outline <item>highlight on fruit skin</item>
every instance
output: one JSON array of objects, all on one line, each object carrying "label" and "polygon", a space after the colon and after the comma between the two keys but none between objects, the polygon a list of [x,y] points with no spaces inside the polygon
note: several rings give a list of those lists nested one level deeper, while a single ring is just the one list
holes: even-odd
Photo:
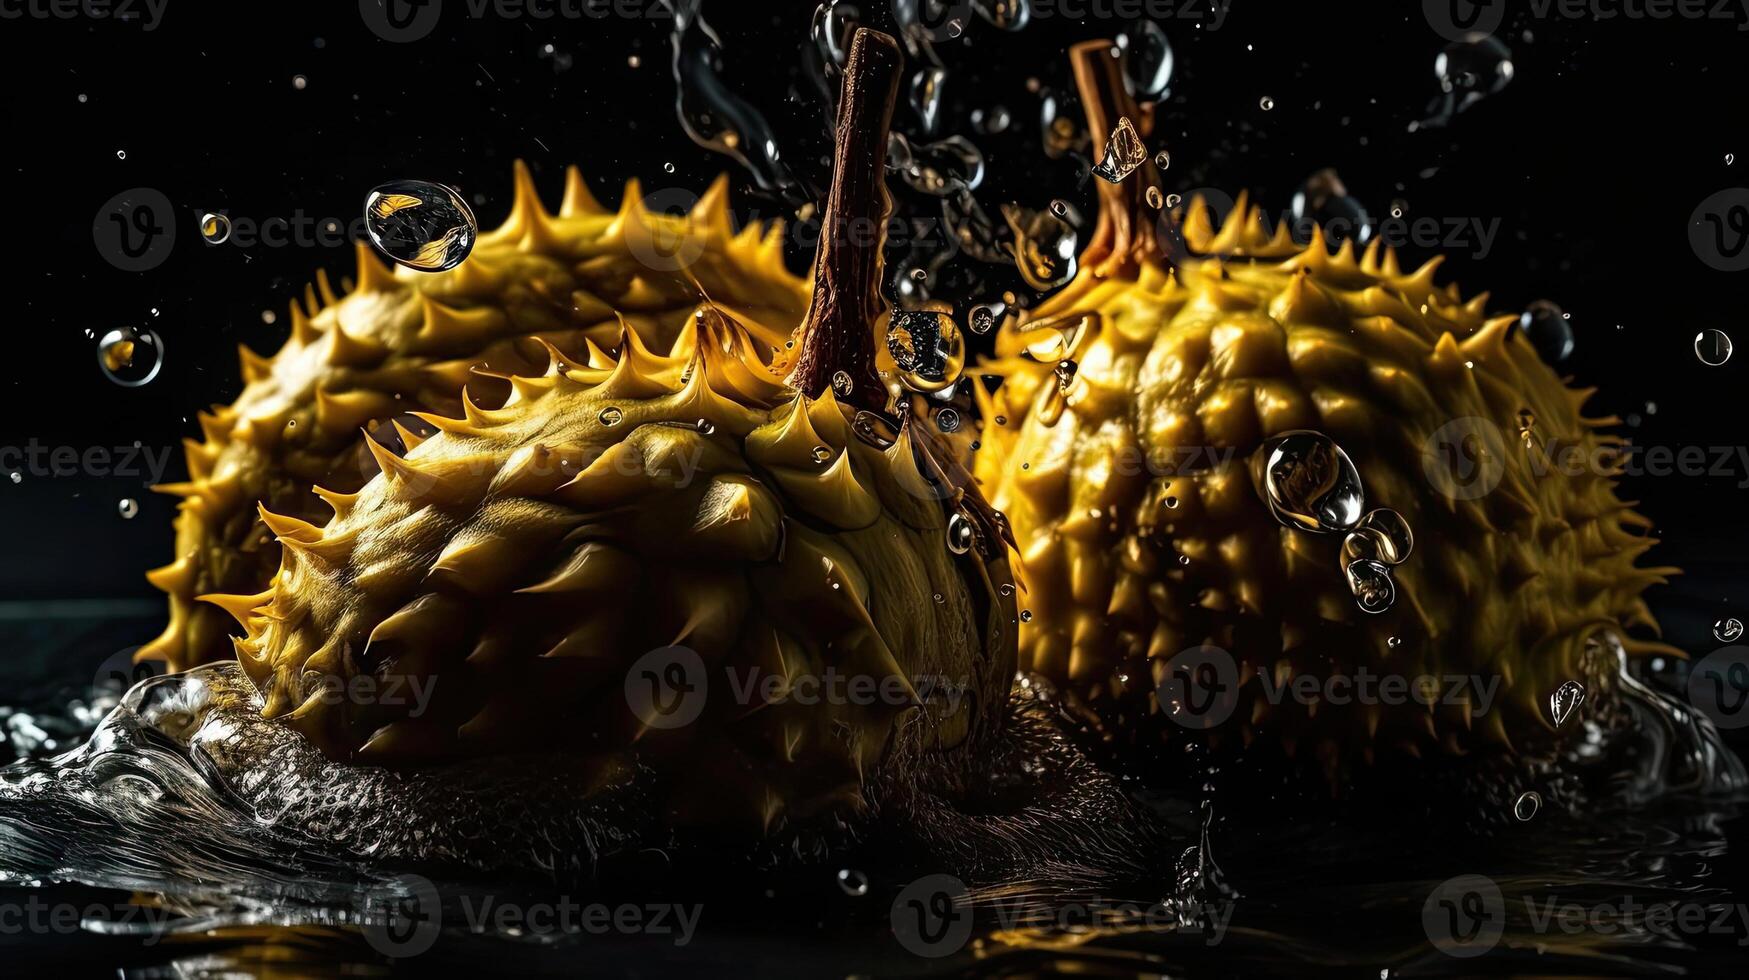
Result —
[{"label": "highlight on fruit skin", "polygon": [[[1017,537],[1031,621],[1021,627],[1021,668],[1053,679],[1107,740],[1152,739],[1166,728],[1157,689],[1173,656],[1205,642],[1230,652],[1245,686],[1234,718],[1208,736],[1250,741],[1262,733],[1331,767],[1379,752],[1467,752],[1552,728],[1543,706],[1565,680],[1584,677],[1586,643],[1600,628],[1620,632],[1630,651],[1669,647],[1626,638],[1631,628],[1657,629],[1640,592],[1675,570],[1637,567],[1650,523],[1615,495],[1615,419],[1583,416],[1588,390],[1569,389],[1513,327],[1516,316],[1488,317],[1488,298],[1435,283],[1440,258],[1406,273],[1388,247],[1294,243],[1285,224],[1270,234],[1245,196],[1217,230],[1198,199],[1182,215],[1183,260],[1167,257],[1173,222],[1140,204],[1154,173],[1150,164],[1120,185],[1102,185],[1100,226],[1075,280],[1025,318],[1004,323],[990,370],[1006,380],[982,405],[987,423],[976,471]],[[1274,435],[1301,428],[1329,435],[1358,465],[1369,508],[1393,508],[1409,521],[1416,551],[1396,573],[1398,597],[1390,612],[1370,616],[1357,608],[1337,560],[1343,536],[1309,534],[1274,521],[1250,474],[1251,457]],[[1472,703],[1333,708],[1260,698],[1259,669],[1279,678],[1359,673],[1499,678],[1494,710]],[[1073,52],[1094,134],[1121,113],[1146,126],[1147,114],[1126,99],[1111,46],[1095,42]],[[1024,352],[1063,343],[1076,368],[1065,393],[1052,369]],[[1577,474],[1547,469],[1543,454],[1571,449],[1605,465]]]},{"label": "highlight on fruit skin", "polygon": [[[860,812],[880,772],[920,786],[932,772],[964,786],[1003,729],[1015,666],[1016,614],[1004,534],[943,445],[902,417],[893,425],[877,409],[839,403],[829,379],[850,369],[871,380],[880,244],[851,245],[830,229],[871,216],[881,197],[881,155],[898,79],[897,42],[859,31],[841,101],[841,146],[814,287],[794,359],[723,306],[701,305],[667,348],[650,345],[628,317],[610,352],[594,343],[580,360],[547,343],[545,369],[510,375],[504,405],[488,410],[463,397],[457,416],[413,413],[435,431],[399,454],[373,440],[364,443],[381,470],[354,492],[315,488],[333,513],[321,524],[261,507],[260,518],[282,547],[281,566],[261,592],[200,596],[240,621],[235,656],[262,696],[261,713],[298,731],[334,760],[392,767],[437,766],[460,759],[558,753],[636,763],[659,780],[658,809],[670,821],[769,832],[780,822]],[[696,691],[690,717],[670,725],[636,706],[646,671],[683,674],[669,693]],[[792,683],[839,677],[850,687],[822,697],[792,696]],[[872,380],[855,397],[877,405]]]},{"label": "highlight on fruit skin", "polygon": [[189,480],[157,488],[180,497],[175,560],[147,577],[170,597],[170,624],[138,655],[177,670],[231,656],[231,619],[195,595],[260,592],[278,567],[280,547],[257,518],[256,505],[308,522],[328,512],[313,486],[350,494],[378,471],[378,447],[399,451],[429,432],[410,412],[461,413],[465,388],[482,405],[500,404],[510,391],[504,375],[541,370],[548,362],[541,341],[585,362],[620,342],[623,322],[645,343],[665,351],[706,299],[741,322],[762,344],[781,345],[808,304],[808,284],[783,268],[779,223],[732,229],[726,176],[718,179],[684,216],[650,211],[637,180],[629,182],[617,213],[599,206],[575,167],[567,172],[564,202],[555,215],[543,207],[528,167],[517,163],[514,206],[502,227],[482,235],[468,259],[451,271],[433,274],[385,266],[362,241],[358,246],[356,281],[337,292],[324,272],[290,308],[291,336],[272,357],[240,348],[244,389],[235,402],[199,415],[204,441],[184,440]]}]

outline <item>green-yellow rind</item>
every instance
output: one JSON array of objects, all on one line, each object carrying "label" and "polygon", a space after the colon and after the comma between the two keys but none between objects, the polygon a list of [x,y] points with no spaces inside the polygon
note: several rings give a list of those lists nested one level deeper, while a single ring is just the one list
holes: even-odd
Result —
[{"label": "green-yellow rind", "polygon": [[[628,329],[617,357],[591,366],[554,356],[543,373],[517,377],[505,407],[436,420],[438,431],[402,457],[378,447],[382,473],[353,494],[323,493],[335,510],[322,525],[262,513],[283,548],[282,565],[262,594],[210,597],[245,625],[236,655],[265,698],[264,714],[296,728],[333,758],[398,767],[514,753],[631,754],[660,774],[674,819],[770,828],[776,820],[858,809],[877,769],[912,765],[921,753],[970,753],[980,734],[998,725],[1013,669],[1016,616],[1000,543],[957,556],[945,544],[943,505],[920,484],[918,453],[908,430],[890,447],[854,436],[850,409],[791,390],[767,358],[769,349],[730,316],[710,309],[692,318],[666,355],[654,353]],[[707,667],[703,715],[677,730],[649,726],[634,715],[626,690],[628,671],[646,652],[672,646],[693,649]],[[967,697],[741,699],[731,679],[836,676],[902,685],[939,677],[966,687]],[[334,696],[357,678],[402,679],[403,691],[429,690],[429,701]]]},{"label": "green-yellow rind", "polygon": [[[1211,228],[1194,201],[1182,231],[1195,256],[1171,271],[1160,261],[1143,261],[1133,275],[1089,268],[1023,322],[1005,323],[991,369],[1007,380],[983,405],[987,426],[977,469],[994,505],[1006,513],[1018,538],[1031,622],[1021,629],[1021,666],[1057,681],[1120,738],[1160,728],[1156,687],[1166,661],[1186,648],[1208,642],[1232,652],[1255,695],[1257,667],[1279,676],[1348,673],[1498,677],[1502,703],[1484,718],[1464,704],[1333,710],[1249,697],[1231,729],[1247,741],[1267,729],[1292,748],[1311,741],[1325,759],[1360,747],[1463,752],[1480,743],[1508,744],[1519,725],[1547,725],[1546,699],[1563,681],[1577,677],[1585,637],[1600,627],[1656,629],[1640,592],[1673,570],[1637,567],[1648,523],[1615,495],[1615,438],[1579,411],[1589,392],[1569,388],[1512,327],[1515,317],[1487,318],[1485,294],[1464,301],[1454,286],[1435,285],[1439,259],[1405,274],[1389,249],[1294,245],[1283,227],[1271,236],[1243,199],[1221,230]],[[1265,440],[1293,428],[1322,431],[1348,452],[1362,475],[1368,506],[1398,510],[1414,530],[1416,551],[1395,571],[1399,598],[1387,614],[1359,611],[1339,570],[1340,535],[1314,535],[1284,527],[1271,517],[1250,475],[1251,458]],[[1093,328],[1070,357],[1079,365],[1067,394],[1059,392],[1050,369],[1020,356],[1040,322],[1069,323],[1092,314]],[[1481,494],[1462,484],[1462,460],[1437,458],[1449,444],[1474,459],[1498,485]],[[1604,463],[1578,472],[1543,462],[1552,445]],[[1529,447],[1519,431],[1532,418]]]},{"label": "green-yellow rind", "polygon": [[619,342],[623,321],[639,339],[665,350],[706,298],[745,325],[764,345],[780,346],[808,305],[808,284],[784,270],[776,224],[732,230],[726,178],[719,178],[686,216],[651,213],[633,181],[617,214],[598,205],[575,167],[568,172],[564,204],[556,215],[544,210],[527,167],[517,164],[515,205],[502,227],[483,234],[467,260],[446,273],[389,270],[361,242],[355,283],[341,295],[323,274],[290,309],[291,337],[272,357],[240,349],[244,390],[234,403],[200,414],[203,441],[184,441],[190,480],[158,489],[181,496],[175,561],[150,573],[150,582],[169,594],[171,618],[164,632],[140,653],[179,669],[230,656],[231,621],[194,597],[209,593],[248,593],[261,589],[277,567],[279,546],[256,519],[256,505],[310,521],[327,512],[314,487],[350,494],[378,470],[374,441],[405,447],[416,412],[455,415],[477,411],[464,386],[483,404],[499,404],[509,393],[508,375],[537,371],[547,363],[549,346],[587,365]]}]

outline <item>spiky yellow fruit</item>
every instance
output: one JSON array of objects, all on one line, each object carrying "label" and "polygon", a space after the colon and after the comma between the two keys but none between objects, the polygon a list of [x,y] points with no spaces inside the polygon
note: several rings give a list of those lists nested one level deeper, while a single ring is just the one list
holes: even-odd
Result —
[{"label": "spiky yellow fruit", "polygon": [[[1289,743],[1314,741],[1325,759],[1376,746],[1463,751],[1476,742],[1507,743],[1522,724],[1548,726],[1547,699],[1565,680],[1580,677],[1585,641],[1597,628],[1656,627],[1639,593],[1670,570],[1634,567],[1652,541],[1639,532],[1648,525],[1614,494],[1614,438],[1578,410],[1589,392],[1568,389],[1506,317],[1486,317],[1487,294],[1468,298],[1434,281],[1439,259],[1406,274],[1388,249],[1295,245],[1284,225],[1271,235],[1244,198],[1217,232],[1194,201],[1181,232],[1194,257],[1170,265],[1140,200],[1152,167],[1102,191],[1106,212],[1077,279],[1024,320],[1004,324],[994,368],[1007,383],[984,407],[988,425],[978,474],[1017,535],[1031,621],[1022,628],[1021,667],[1055,679],[1107,734],[1121,739],[1164,726],[1157,688],[1172,657],[1201,643],[1229,651],[1251,691],[1231,726],[1248,741],[1265,724]],[[1312,534],[1276,521],[1253,478],[1252,460],[1269,438],[1291,430],[1317,430],[1346,450],[1360,470],[1367,507],[1399,511],[1415,532],[1415,552],[1396,572],[1396,605],[1378,616],[1360,610],[1341,570],[1342,534]],[[1395,709],[1377,703],[1342,712],[1257,697],[1260,677],[1355,675],[1361,672],[1501,682],[1494,709],[1483,717],[1472,697]],[[1068,384],[1021,352],[1083,324],[1069,357],[1077,366]],[[1550,466],[1550,450],[1601,466]],[[1111,56],[1099,47],[1077,52],[1085,66]]]},{"label": "spiky yellow fruit", "polygon": [[[713,310],[695,317],[668,356],[653,355],[629,329],[618,357],[589,365],[555,358],[545,375],[513,378],[514,393],[504,408],[430,420],[440,431],[400,458],[372,443],[384,472],[353,495],[319,491],[335,510],[323,527],[263,511],[285,552],[281,569],[260,595],[216,598],[245,624],[236,654],[265,698],[264,715],[285,721],[337,759],[405,766],[480,755],[567,750],[604,755],[636,746],[644,763],[663,767],[684,814],[770,821],[856,803],[874,763],[966,748],[999,714],[1013,670],[1014,599],[997,591],[1006,563],[993,526],[962,556],[949,544],[948,515],[926,475],[941,450],[915,442],[908,426],[889,445],[830,394],[813,400],[787,387],[760,354],[766,347],[726,314]],[[684,728],[658,729],[634,712],[626,685],[642,683],[631,668],[646,652],[679,646],[697,654],[702,714]],[[755,694],[834,675],[873,682],[820,698]],[[969,687],[966,698],[916,696],[916,678],[943,678]],[[378,691],[428,692],[426,697],[348,696],[362,676]]]},{"label": "spiky yellow fruit", "polygon": [[190,480],[158,489],[184,497],[177,525],[176,561],[148,575],[170,598],[170,623],[141,654],[180,669],[230,655],[230,620],[193,597],[207,593],[253,593],[263,588],[279,563],[279,547],[255,517],[257,505],[306,521],[327,511],[312,489],[317,483],[341,493],[356,491],[378,468],[371,438],[398,448],[416,438],[410,412],[460,413],[468,391],[486,405],[501,401],[509,390],[501,376],[546,364],[540,340],[584,361],[619,342],[622,318],[642,340],[665,350],[706,297],[744,323],[763,344],[782,344],[808,304],[807,284],[784,270],[777,226],[751,225],[735,234],[727,208],[728,180],[720,177],[685,218],[649,211],[634,180],[617,214],[598,206],[576,169],[568,171],[564,204],[556,216],[544,210],[528,169],[518,163],[514,209],[504,226],[482,236],[466,262],[438,275],[386,268],[360,243],[357,281],[345,295],[336,294],[324,274],[290,310],[291,338],[272,358],[241,350],[244,391],[234,403],[200,415],[205,441],[185,443]]}]

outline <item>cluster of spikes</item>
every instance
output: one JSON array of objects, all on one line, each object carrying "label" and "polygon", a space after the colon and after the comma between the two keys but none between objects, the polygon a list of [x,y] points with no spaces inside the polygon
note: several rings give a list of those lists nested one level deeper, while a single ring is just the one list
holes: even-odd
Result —
[{"label": "cluster of spikes", "polygon": [[[861,806],[872,767],[964,757],[999,725],[1014,666],[1013,604],[1001,528],[941,444],[909,423],[840,400],[827,380],[844,370],[872,376],[872,304],[842,290],[878,267],[878,250],[827,250],[795,363],[725,306],[702,303],[667,346],[652,344],[626,316],[613,346],[586,338],[570,352],[540,337],[545,367],[524,371],[475,370],[506,389],[499,407],[482,407],[463,389],[453,413],[415,411],[390,423],[403,452],[367,436],[363,443],[379,475],[354,491],[315,487],[332,514],[323,522],[261,506],[260,519],[282,550],[278,569],[260,592],[202,594],[243,626],[233,652],[263,697],[263,713],[299,731],[334,759],[415,766],[477,755],[561,750],[606,755],[635,749],[674,793],[664,812],[712,823],[743,818],[768,831],[781,818]],[[637,712],[628,693],[639,656],[683,646],[705,665],[790,682],[839,674],[899,685],[901,697],[742,702],[716,684],[699,721],[672,730]],[[897,47],[889,37],[875,52],[878,82],[846,92],[842,132],[881,146],[897,83]],[[834,213],[856,218],[881,172],[877,154],[864,174],[833,190]],[[360,679],[431,691],[428,706],[348,694]],[[975,687],[965,701],[922,698],[910,685],[916,677],[956,678]],[[873,405],[872,381],[859,398]]]},{"label": "cluster of spikes", "polygon": [[[1122,185],[1102,185],[1100,223],[1074,280],[1026,316],[1004,322],[988,371],[1005,379],[993,394],[977,393],[987,421],[976,470],[1016,534],[1035,619],[1021,630],[1021,665],[1059,683],[1103,737],[1114,741],[1184,736],[1158,695],[1175,654],[1205,642],[1232,652],[1245,687],[1233,726],[1208,733],[1210,741],[1268,733],[1335,768],[1381,747],[1416,756],[1428,748],[1459,754],[1549,732],[1548,695],[1579,672],[1594,630],[1657,629],[1640,593],[1675,570],[1637,567],[1650,523],[1614,494],[1625,440],[1604,430],[1621,420],[1580,413],[1592,390],[1568,388],[1517,332],[1517,315],[1489,316],[1487,292],[1466,298],[1455,285],[1436,282],[1442,257],[1405,272],[1391,247],[1344,242],[1333,250],[1318,229],[1301,245],[1284,225],[1271,230],[1244,195],[1218,229],[1200,198],[1159,227],[1141,210],[1142,186],[1158,176],[1145,167]],[[1373,617],[1358,611],[1335,560],[1342,538],[1295,531],[1274,521],[1251,474],[1251,458],[1272,436],[1298,428],[1323,432],[1354,455],[1370,507],[1391,507],[1407,517],[1418,541],[1391,613]],[[1492,712],[1474,691],[1437,704],[1339,710],[1265,700],[1259,679],[1360,671],[1499,680]],[[1109,45],[1083,45],[1075,54],[1094,133],[1102,120],[1138,112],[1115,86],[1085,84],[1113,71]],[[1666,645],[1621,635],[1629,653],[1674,652]],[[1583,473],[1563,472],[1559,460],[1571,453],[1586,461]],[[1038,361],[1038,350],[1051,350],[1074,369]]]},{"label": "cluster of spikes", "polygon": [[[514,204],[504,225],[483,235],[468,259],[451,271],[433,274],[392,271],[359,242],[356,277],[335,287],[325,270],[289,308],[290,338],[272,357],[239,347],[244,390],[236,402],[198,415],[204,440],[184,440],[189,480],[158,488],[182,498],[176,561],[149,574],[150,582],[171,595],[172,623],[142,654],[181,669],[229,654],[223,620],[213,620],[191,601],[196,592],[260,587],[271,573],[277,554],[252,517],[257,501],[308,518],[321,506],[310,487],[322,481],[350,493],[375,471],[366,452],[379,440],[405,446],[413,412],[458,412],[464,385],[491,404],[509,393],[489,375],[539,370],[544,343],[585,361],[629,325],[642,341],[666,348],[701,303],[710,303],[743,323],[764,345],[779,346],[808,304],[808,284],[783,268],[781,224],[751,223],[736,233],[728,208],[728,178],[718,178],[685,216],[650,212],[637,181],[629,182],[617,213],[600,207],[576,167],[567,170],[564,202],[555,215],[543,206],[528,167],[517,162]],[[360,426],[371,429],[373,438],[357,439]]]}]

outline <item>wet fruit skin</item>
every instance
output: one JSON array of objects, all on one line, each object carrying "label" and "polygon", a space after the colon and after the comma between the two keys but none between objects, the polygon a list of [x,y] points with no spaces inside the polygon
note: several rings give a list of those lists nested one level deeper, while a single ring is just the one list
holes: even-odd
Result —
[{"label": "wet fruit skin", "polygon": [[464,387],[477,404],[498,405],[510,391],[501,375],[544,368],[548,358],[537,337],[580,359],[621,342],[621,314],[642,340],[665,351],[702,302],[701,290],[766,344],[781,345],[808,304],[807,283],[784,270],[777,226],[750,225],[737,234],[730,227],[727,178],[719,179],[684,217],[649,212],[634,180],[617,214],[599,206],[574,168],[568,174],[564,204],[556,215],[546,213],[527,167],[517,164],[515,206],[502,228],[483,234],[468,260],[447,273],[392,272],[360,243],[356,284],[338,295],[324,274],[290,310],[291,337],[271,358],[241,349],[244,390],[235,402],[200,415],[204,441],[185,441],[189,480],[158,489],[181,497],[175,560],[148,575],[170,597],[170,623],[139,655],[181,669],[231,656],[232,620],[195,595],[259,592],[278,567],[280,547],[258,520],[256,505],[299,519],[316,519],[328,511],[311,487],[354,492],[379,470],[366,440],[401,449],[400,426],[429,433],[409,412],[460,413]]},{"label": "wet fruit skin", "polygon": [[[1284,226],[1271,236],[1245,198],[1218,231],[1193,201],[1181,229],[1187,255],[1172,263],[1136,188],[1105,189],[1101,228],[1074,281],[1025,319],[1005,322],[991,369],[1007,381],[983,406],[986,426],[976,469],[993,504],[1008,516],[1018,541],[1031,623],[1022,626],[1021,667],[1056,681],[1106,738],[1148,740],[1180,729],[1163,721],[1156,686],[1179,651],[1207,642],[1231,652],[1246,690],[1227,733],[1247,743],[1263,732],[1324,758],[1504,745],[1551,724],[1540,707],[1565,680],[1579,676],[1586,638],[1599,629],[1657,628],[1639,594],[1674,569],[1637,568],[1649,523],[1614,494],[1619,438],[1601,431],[1617,420],[1582,416],[1587,391],[1569,389],[1514,326],[1517,316],[1488,317],[1486,293],[1468,298],[1435,280],[1439,259],[1406,273],[1388,249],[1295,245]],[[1272,518],[1250,474],[1251,457],[1269,437],[1298,428],[1331,436],[1359,465],[1368,508],[1394,508],[1412,526],[1417,550],[1396,572],[1399,596],[1390,612],[1372,616],[1359,611],[1339,569],[1340,537],[1289,529]],[[1500,681],[1492,712],[1477,704],[1316,706],[1259,698],[1258,673],[1321,677],[1365,671],[1414,677],[1460,675]],[[1069,324],[1091,315],[1065,405],[1054,401],[1052,369],[1021,356],[1041,323]],[[1534,447],[1519,438],[1521,412],[1537,419]],[[1586,463],[1561,466],[1561,451]],[[1630,652],[1656,645],[1629,639]]]}]

